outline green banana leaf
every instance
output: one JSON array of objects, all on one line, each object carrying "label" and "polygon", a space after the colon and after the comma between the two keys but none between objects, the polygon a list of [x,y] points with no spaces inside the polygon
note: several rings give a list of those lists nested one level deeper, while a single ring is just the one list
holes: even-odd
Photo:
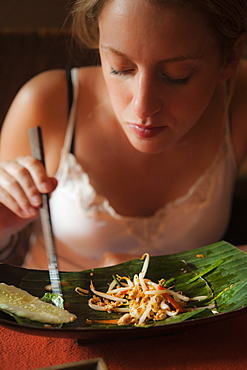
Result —
[{"label": "green banana leaf", "polygon": [[[164,326],[168,324],[175,324],[187,320],[195,320],[214,315],[206,306],[214,301],[218,313],[227,313],[247,306],[247,254],[243,252],[226,242],[222,241],[209,246],[189,251],[168,255],[151,257],[146,277],[157,283],[162,277],[167,280],[173,279],[173,290],[179,291],[190,297],[207,295],[205,301],[200,302],[201,308],[197,310],[180,314],[162,321],[148,323],[143,329],[153,326]],[[89,284],[91,280],[97,290],[105,292],[114,275],[127,276],[131,278],[142,270],[143,260],[136,259],[114,266],[78,272],[61,272],[60,274],[65,305],[66,309],[78,316],[74,322],[64,325],[63,329],[69,328],[78,330],[110,329],[123,330],[127,327],[95,322],[120,318],[119,314],[95,311],[88,307],[88,300],[94,295],[90,292],[83,297],[74,291],[77,286],[90,291]],[[49,276],[47,271],[18,269],[18,273],[13,269],[18,277],[16,285],[32,294],[41,298],[45,292],[45,286],[49,284]],[[6,277],[6,265],[0,265],[0,280],[9,284],[15,281],[13,276]],[[40,327],[40,323],[31,322],[27,324]],[[87,320],[92,320],[92,325],[88,327]]]}]

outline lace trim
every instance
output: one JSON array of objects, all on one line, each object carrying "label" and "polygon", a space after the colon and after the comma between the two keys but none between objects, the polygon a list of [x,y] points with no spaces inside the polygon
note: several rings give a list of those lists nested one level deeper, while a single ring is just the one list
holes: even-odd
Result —
[{"label": "lace trim", "polygon": [[201,209],[206,207],[212,198],[216,184],[217,170],[223,156],[231,155],[227,149],[227,143],[224,141],[218,153],[212,163],[204,173],[199,177],[186,194],[170,202],[160,209],[153,215],[149,217],[128,217],[119,215],[113,208],[105,197],[97,194],[95,190],[90,183],[88,174],[84,172],[83,168],[78,164],[74,155],[65,151],[62,152],[60,169],[57,175],[59,178],[59,183],[63,184],[68,181],[73,181],[76,190],[76,198],[79,202],[79,207],[89,215],[103,220],[114,219],[120,221],[125,224],[127,232],[142,241],[149,243],[154,237],[158,237],[169,221],[171,217],[173,218],[175,214],[189,213],[196,209]]}]

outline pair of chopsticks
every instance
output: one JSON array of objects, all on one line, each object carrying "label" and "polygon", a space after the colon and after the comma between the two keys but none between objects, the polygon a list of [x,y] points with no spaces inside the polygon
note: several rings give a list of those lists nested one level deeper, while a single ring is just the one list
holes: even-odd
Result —
[{"label": "pair of chopsticks", "polygon": [[[42,194],[42,206],[40,209],[40,214],[41,222],[44,238],[48,260],[48,266],[50,281],[52,288],[52,293],[58,294],[62,296],[62,292],[60,278],[57,265],[56,251],[53,233],[52,227],[50,210],[49,203],[49,194]],[[35,159],[39,160],[43,165],[45,167],[44,151],[43,146],[42,132],[41,127],[37,126],[29,130],[30,143],[31,147],[32,155]]]}]

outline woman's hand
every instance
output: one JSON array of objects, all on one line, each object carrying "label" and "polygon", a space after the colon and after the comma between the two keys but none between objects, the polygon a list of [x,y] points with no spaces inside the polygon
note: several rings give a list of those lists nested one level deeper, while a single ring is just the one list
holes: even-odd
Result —
[{"label": "woman's hand", "polygon": [[22,218],[35,218],[38,214],[38,210],[42,203],[41,193],[51,193],[57,187],[57,180],[53,177],[48,177],[42,164],[31,156],[26,157],[19,157],[13,161],[4,161],[0,163],[0,202],[18,216]]}]

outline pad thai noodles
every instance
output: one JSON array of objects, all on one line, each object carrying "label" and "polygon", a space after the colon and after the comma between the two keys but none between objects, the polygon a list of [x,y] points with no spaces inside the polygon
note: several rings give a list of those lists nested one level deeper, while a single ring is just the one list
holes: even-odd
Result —
[{"label": "pad thai noodles", "polygon": [[[163,279],[156,283],[145,277],[147,272],[150,256],[146,253],[142,258],[144,261],[142,270],[139,274],[135,274],[132,280],[128,277],[115,275],[106,292],[97,291],[91,280],[90,288],[94,295],[88,302],[90,308],[100,311],[123,314],[117,321],[117,325],[131,325],[140,326],[148,324],[151,321],[157,321],[164,320],[168,317],[174,316],[195,308],[187,308],[187,303],[192,300],[199,301],[208,298],[205,296],[190,298],[182,294],[182,292],[177,292],[167,287],[167,282]],[[215,308],[214,303],[207,308]]]}]

